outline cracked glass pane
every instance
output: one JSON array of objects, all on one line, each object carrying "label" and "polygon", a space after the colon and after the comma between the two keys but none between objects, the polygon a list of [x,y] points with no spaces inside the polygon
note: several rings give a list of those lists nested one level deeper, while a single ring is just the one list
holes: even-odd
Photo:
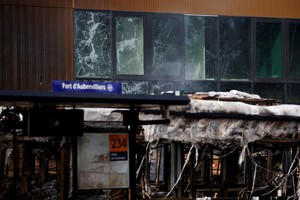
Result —
[{"label": "cracked glass pane", "polygon": [[216,79],[217,75],[217,24],[216,17],[192,16],[186,15],[184,20],[185,26],[185,78],[188,80]]},{"label": "cracked glass pane", "polygon": [[122,94],[148,94],[148,82],[144,81],[122,81]]},{"label": "cracked glass pane", "polygon": [[149,81],[149,92],[154,94],[159,95],[163,93],[161,92],[166,92],[171,91],[176,92],[174,91],[179,91],[183,93],[184,91],[184,82],[176,81]]},{"label": "cracked glass pane", "polygon": [[95,78],[106,78],[110,77],[111,56],[110,31],[110,15],[106,12],[83,11],[75,10],[75,20],[74,24],[75,28],[74,42],[75,62],[75,77],[78,78],[82,77]]},{"label": "cracked glass pane", "polygon": [[179,19],[173,18],[155,18],[152,22],[152,60],[153,62],[151,70],[151,74],[155,76],[180,76],[180,61],[179,46],[180,48],[179,39]]},{"label": "cracked glass pane", "polygon": [[116,73],[119,75],[144,75],[144,45],[143,22],[143,17],[131,17],[117,16],[116,19]]},{"label": "cracked glass pane", "polygon": [[251,39],[251,23],[250,18],[234,17],[219,17],[219,26],[220,32],[219,38],[220,48],[220,79],[243,80],[249,80],[251,77]]}]

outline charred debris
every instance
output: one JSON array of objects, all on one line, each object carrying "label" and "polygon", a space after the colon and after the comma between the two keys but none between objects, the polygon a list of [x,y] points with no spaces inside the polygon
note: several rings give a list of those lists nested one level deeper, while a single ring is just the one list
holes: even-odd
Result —
[{"label": "charred debris", "polygon": [[[135,147],[136,189],[137,199],[158,199],[162,198],[177,199],[250,199],[256,198],[263,199],[298,199],[300,194],[299,169],[299,151],[300,105],[278,105],[275,100],[262,98],[256,95],[233,90],[229,92],[219,92],[197,93],[188,95],[191,101],[188,105],[176,106],[170,106],[168,114],[163,116],[163,120],[169,120],[169,124],[150,124],[140,125],[137,130]],[[98,189],[80,191],[77,187],[76,177],[77,167],[74,159],[77,139],[71,136],[65,137],[37,137],[22,134],[22,110],[11,108],[3,108],[1,115],[0,152],[0,199],[128,199],[130,188]],[[101,133],[110,132],[128,132],[129,127],[123,124],[123,111],[119,109],[103,108],[84,108],[84,132],[88,133],[93,132]],[[139,117],[140,121],[155,120],[162,120],[162,110],[148,108],[140,111]]]}]

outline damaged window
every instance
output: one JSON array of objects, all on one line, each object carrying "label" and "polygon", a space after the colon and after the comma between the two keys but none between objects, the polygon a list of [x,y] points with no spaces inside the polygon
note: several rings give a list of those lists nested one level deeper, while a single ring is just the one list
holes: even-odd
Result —
[{"label": "damaged window", "polygon": [[174,17],[158,16],[152,19],[152,24],[151,34],[152,38],[151,41],[152,47],[151,45],[152,58],[151,75],[156,76],[180,76],[180,68],[181,64],[180,53],[180,20],[174,14]]},{"label": "damaged window", "polygon": [[230,79],[249,80],[251,76],[251,39],[251,24],[250,18],[234,17],[219,17],[219,37],[220,55],[220,79]]},{"label": "damaged window", "polygon": [[121,16],[117,16],[116,19],[116,74],[121,75],[144,75],[144,37],[143,18],[141,17]]},{"label": "damaged window", "polygon": [[217,77],[217,28],[217,17],[192,16],[186,15],[184,19],[185,27],[185,78],[188,80],[214,79],[218,78]]},{"label": "damaged window", "polygon": [[111,57],[110,26],[110,17],[109,13],[105,12],[91,12],[76,10],[74,16],[75,14],[74,27],[75,25],[74,32],[75,30],[74,39],[75,75],[76,78],[82,78],[86,77],[91,78],[109,78],[110,76]]}]

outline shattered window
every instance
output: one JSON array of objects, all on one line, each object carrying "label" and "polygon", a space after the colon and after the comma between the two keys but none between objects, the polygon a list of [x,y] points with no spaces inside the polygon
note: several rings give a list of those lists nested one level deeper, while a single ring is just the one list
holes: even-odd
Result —
[{"label": "shattered window", "polygon": [[145,81],[123,80],[122,83],[122,93],[125,94],[148,94],[148,83]]},{"label": "shattered window", "polygon": [[257,78],[280,78],[282,77],[281,73],[282,67],[281,50],[282,46],[281,41],[281,23],[268,23],[258,22],[256,25],[256,62]]},{"label": "shattered window", "polygon": [[110,17],[109,13],[105,12],[100,12],[76,10],[75,12],[74,29],[75,32],[74,37],[75,77],[78,78],[88,77],[89,78],[109,78],[111,74],[110,72],[111,60],[111,53],[110,30]]},{"label": "shattered window", "polygon": [[234,17],[219,17],[219,32],[220,68],[220,79],[230,79],[249,80],[251,76],[251,39],[251,23],[250,18]]},{"label": "shattered window", "polygon": [[157,17],[152,20],[152,30],[151,34],[152,38],[151,40],[152,44],[152,60],[151,75],[156,76],[180,76],[180,37],[179,39],[180,33],[180,23],[178,18],[174,17],[169,17],[171,18],[165,17]]},{"label": "shattered window", "polygon": [[289,27],[289,55],[288,59],[289,77],[291,79],[300,79],[300,24],[290,24]]},{"label": "shattered window", "polygon": [[127,16],[129,17],[121,16],[117,16],[116,19],[116,74],[121,75],[144,75],[144,50],[143,17],[135,17]]},{"label": "shattered window", "polygon": [[216,79],[217,75],[217,22],[217,17],[192,16],[186,15],[184,20],[185,28],[185,78],[188,80]]}]

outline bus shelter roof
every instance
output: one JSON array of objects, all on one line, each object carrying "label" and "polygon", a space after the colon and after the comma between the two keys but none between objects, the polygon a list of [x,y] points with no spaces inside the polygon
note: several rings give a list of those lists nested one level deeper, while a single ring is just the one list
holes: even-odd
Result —
[{"label": "bus shelter roof", "polygon": [[191,100],[186,96],[158,95],[130,94],[104,94],[100,93],[80,92],[52,92],[30,91],[19,91],[9,90],[7,91],[0,91],[0,106],[7,106],[26,107],[30,108],[35,107],[46,107],[48,106],[57,107],[61,106],[66,107],[84,107],[111,108],[138,108],[157,107],[173,105],[187,105]]}]

